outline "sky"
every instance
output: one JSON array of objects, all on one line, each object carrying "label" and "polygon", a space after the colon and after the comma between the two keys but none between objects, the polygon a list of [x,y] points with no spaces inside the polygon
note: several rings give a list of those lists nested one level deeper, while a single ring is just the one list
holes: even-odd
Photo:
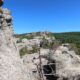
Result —
[{"label": "sky", "polygon": [[19,34],[24,33],[34,32],[41,31],[57,32],[68,32],[72,31],[70,32],[76,31],[74,32],[79,31],[80,31],[80,0],[4,0],[4,4],[3,7],[6,8],[10,9],[11,11],[11,13],[13,17],[13,24],[15,33]]}]

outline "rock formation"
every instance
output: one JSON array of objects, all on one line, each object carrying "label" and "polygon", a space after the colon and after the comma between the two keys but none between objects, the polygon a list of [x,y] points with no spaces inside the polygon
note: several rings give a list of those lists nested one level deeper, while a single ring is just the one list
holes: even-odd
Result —
[{"label": "rock formation", "polygon": [[[56,50],[52,49],[54,50],[44,49],[40,49],[41,62],[41,66],[43,74],[43,79],[41,79],[41,80],[45,79],[43,80],[80,80],[80,56],[78,55],[76,55],[75,51],[70,48],[69,45],[70,44],[64,44],[66,45],[62,45],[56,48]],[[40,68],[40,65],[39,54],[37,53],[33,54],[28,54],[23,57],[23,61],[26,67],[27,66],[29,70],[30,68],[31,73],[32,71],[34,75],[35,74],[36,79],[33,80],[37,80],[37,78],[38,76],[38,80],[39,80],[40,76],[39,78],[40,75],[38,74],[41,72],[38,72]],[[36,76],[37,74],[37,77]]]},{"label": "rock formation", "polygon": [[14,35],[12,25],[13,27],[12,22],[12,17],[9,10],[7,9],[2,9],[2,12],[0,12],[0,80],[22,80],[21,76],[22,70],[21,71],[22,62],[19,56],[18,51],[16,47]]},{"label": "rock formation", "polygon": [[[52,54],[51,52],[49,56],[49,53],[46,57],[50,62],[52,65],[47,64],[45,65],[47,66],[43,65],[45,69],[46,67],[47,71],[44,70],[45,74],[47,73],[48,74],[52,74],[52,76],[46,75],[47,80],[54,80],[52,79],[57,80],[80,80],[80,56],[78,55],[76,55],[75,51],[70,49],[69,46],[70,45],[61,45],[63,46],[59,46],[56,50],[53,50]],[[50,66],[52,66],[52,71],[50,68],[49,70]]]},{"label": "rock formation", "polygon": [[55,55],[54,53],[52,57],[51,55],[51,59],[53,59],[55,61],[56,65],[56,75],[60,78],[61,76],[62,80],[66,80],[64,79],[69,80],[80,80],[80,57],[78,54],[77,56],[74,50],[69,50],[69,48],[64,46],[60,46],[55,52]]}]

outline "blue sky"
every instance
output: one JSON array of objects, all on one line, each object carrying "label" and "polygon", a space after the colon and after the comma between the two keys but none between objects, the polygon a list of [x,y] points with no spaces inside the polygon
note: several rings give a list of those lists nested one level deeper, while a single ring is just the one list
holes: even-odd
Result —
[{"label": "blue sky", "polygon": [[6,7],[11,10],[13,18],[13,22],[14,28],[15,33],[25,33],[39,31],[45,31],[45,30],[53,32],[65,32],[76,31],[80,31],[80,0],[4,0],[4,6],[2,7]]}]

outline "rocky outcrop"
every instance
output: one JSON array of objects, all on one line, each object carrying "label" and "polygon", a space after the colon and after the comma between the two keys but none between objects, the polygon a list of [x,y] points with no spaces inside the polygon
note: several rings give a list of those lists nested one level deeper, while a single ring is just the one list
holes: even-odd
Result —
[{"label": "rocky outcrop", "polygon": [[40,49],[41,63],[40,62],[40,60],[39,53],[32,54],[28,54],[23,57],[23,61],[25,66],[28,67],[28,68],[32,73],[33,74],[35,75],[35,79],[33,80],[39,80],[40,78],[40,72],[38,72],[40,68],[40,64],[41,65],[41,67],[43,74],[43,79],[46,80],[80,80],[80,56],[78,55],[76,55],[75,51],[71,49],[70,50],[69,44],[65,44],[65,45],[58,46],[57,48],[52,50],[46,49]]},{"label": "rocky outcrop", "polygon": [[51,73],[48,74],[52,74],[53,74],[53,75],[52,77],[46,76],[48,79],[49,80],[50,80],[50,78],[53,80],[53,79],[58,80],[80,80],[80,56],[79,55],[75,55],[77,54],[73,51],[75,50],[70,50],[68,46],[61,45],[63,46],[59,46],[56,50],[52,51],[54,52],[52,53],[48,56],[47,55],[47,59],[51,58],[50,59],[51,62],[49,62],[54,64],[52,65],[53,67],[52,66],[53,72],[53,73],[52,72],[51,70]]},{"label": "rocky outcrop", "polygon": [[[40,74],[39,76],[40,72],[39,74],[40,67],[39,69],[40,65],[40,64],[39,53],[36,53],[32,54],[26,54],[26,55],[22,57],[24,66],[25,66],[25,72],[26,76],[24,76],[28,78],[25,79],[30,80],[40,80]],[[49,51],[51,50],[47,49],[40,49],[40,51],[41,55],[45,55],[49,54]],[[46,65],[48,62],[49,61],[45,58],[41,58],[42,64],[41,65]],[[27,69],[26,70],[26,68],[27,68]],[[28,76],[29,77],[27,77],[27,76]],[[44,75],[44,77],[45,77],[45,76]]]},{"label": "rocky outcrop", "polygon": [[9,10],[7,9],[2,9],[2,12],[0,12],[0,80],[22,80],[22,62],[19,56],[17,47],[16,47],[14,35],[12,25],[13,27],[12,22],[12,17]]},{"label": "rocky outcrop", "polygon": [[33,48],[33,46],[39,46],[41,41],[43,44],[43,48],[49,48],[51,43],[52,45],[56,40],[54,36],[52,36],[50,32],[33,32],[35,33],[30,33],[19,35],[14,35],[18,38],[16,38],[17,46],[19,50],[25,47],[26,46],[28,50],[32,50]]}]

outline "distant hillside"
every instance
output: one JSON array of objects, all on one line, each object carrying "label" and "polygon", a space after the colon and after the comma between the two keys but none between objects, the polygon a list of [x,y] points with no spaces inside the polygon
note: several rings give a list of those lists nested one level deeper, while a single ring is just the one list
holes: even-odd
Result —
[{"label": "distant hillside", "polygon": [[61,41],[61,43],[69,43],[74,44],[78,49],[80,55],[80,32],[67,32],[65,33],[54,33],[55,38]]},{"label": "distant hillside", "polygon": [[[49,36],[56,36],[54,37],[62,43],[69,43],[73,45],[74,46],[76,46],[79,52],[80,55],[80,32],[70,32],[60,33],[56,33],[46,32],[45,33]],[[34,36],[39,36],[45,32],[43,32],[37,32],[33,33],[28,33],[16,35],[14,36],[21,39],[25,38],[29,39],[33,39]]]},{"label": "distant hillside", "polygon": [[56,38],[57,39],[61,41],[63,43],[67,42],[70,43],[76,43],[79,48],[80,48],[80,44],[79,46],[80,42],[80,32],[69,32],[65,33],[54,33],[54,35]]},{"label": "distant hillside", "polygon": [[42,34],[46,34],[46,35],[51,37],[52,35],[53,37],[53,33],[49,32],[32,32],[34,33],[29,33],[19,34],[15,34],[16,39],[17,38],[21,38],[21,39],[25,38],[29,39],[33,39],[33,37],[40,36],[44,35]]}]

